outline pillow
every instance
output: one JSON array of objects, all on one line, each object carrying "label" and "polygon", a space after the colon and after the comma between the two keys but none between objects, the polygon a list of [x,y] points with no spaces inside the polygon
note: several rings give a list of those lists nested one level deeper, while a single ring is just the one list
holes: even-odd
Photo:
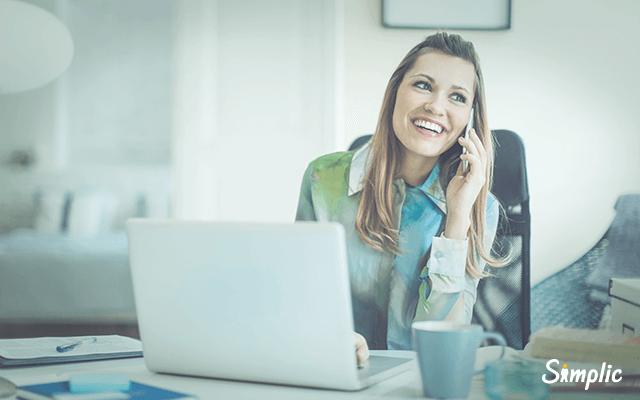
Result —
[{"label": "pillow", "polygon": [[71,194],[63,190],[55,189],[39,190],[36,196],[36,215],[34,225],[37,232],[44,233],[58,233],[62,231],[65,223],[64,217],[66,208],[68,208],[71,198]]},{"label": "pillow", "polygon": [[117,199],[114,194],[107,192],[80,192],[73,195],[67,223],[67,232],[69,235],[84,236],[95,236],[110,229],[115,210],[117,203]]}]

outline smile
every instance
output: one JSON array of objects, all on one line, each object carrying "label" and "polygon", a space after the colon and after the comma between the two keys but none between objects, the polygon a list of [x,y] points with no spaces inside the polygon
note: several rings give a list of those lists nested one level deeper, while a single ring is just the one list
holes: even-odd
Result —
[{"label": "smile", "polygon": [[412,121],[415,126],[420,129],[421,132],[426,133],[432,136],[436,136],[444,132],[445,130],[443,126],[439,124],[429,121],[422,119],[416,119]]}]

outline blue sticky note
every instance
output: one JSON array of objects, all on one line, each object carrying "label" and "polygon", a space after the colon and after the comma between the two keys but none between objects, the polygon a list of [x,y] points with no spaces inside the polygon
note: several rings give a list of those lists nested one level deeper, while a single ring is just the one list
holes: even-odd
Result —
[{"label": "blue sticky note", "polygon": [[90,374],[88,375],[75,375],[70,377],[69,382],[69,388],[71,393],[90,393],[108,391],[119,391],[124,392],[130,390],[131,384],[126,375],[122,374],[105,374],[101,375],[95,374]]}]

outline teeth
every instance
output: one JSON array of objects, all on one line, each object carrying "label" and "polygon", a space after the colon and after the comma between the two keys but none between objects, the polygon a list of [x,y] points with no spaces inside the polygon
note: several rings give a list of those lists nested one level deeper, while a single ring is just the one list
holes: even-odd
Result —
[{"label": "teeth", "polygon": [[427,120],[419,120],[419,119],[414,121],[414,124],[419,127],[434,131],[438,133],[442,133],[442,128],[440,125],[426,121]]}]

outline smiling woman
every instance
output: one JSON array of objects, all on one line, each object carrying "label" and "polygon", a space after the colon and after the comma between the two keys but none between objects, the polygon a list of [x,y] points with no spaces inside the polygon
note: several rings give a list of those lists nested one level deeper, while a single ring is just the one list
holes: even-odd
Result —
[{"label": "smiling woman", "polygon": [[474,97],[473,92],[475,72],[472,64],[460,58],[437,51],[424,54],[417,59],[414,65],[406,74],[398,89],[393,116],[393,129],[396,136],[403,146],[401,175],[414,178],[415,183],[407,182],[415,186],[425,180],[426,176],[432,170],[440,155],[455,143],[467,122]]},{"label": "smiling woman", "polygon": [[[493,156],[491,133],[487,126],[483,81],[479,63],[473,44],[456,35],[438,33],[429,37],[410,50],[391,77],[385,93],[376,131],[370,142],[355,152],[335,153],[318,158],[310,164],[304,175],[297,214],[297,220],[336,221],[343,223],[346,231],[353,307],[359,360],[366,358],[367,346],[376,349],[412,349],[411,322],[422,320],[451,320],[470,323],[478,280],[484,276],[485,263],[498,264],[489,254],[497,226],[499,204],[488,191],[492,176]],[[468,140],[463,137],[472,111],[476,129],[470,129]],[[462,161],[468,162],[469,170],[464,169]]]}]

